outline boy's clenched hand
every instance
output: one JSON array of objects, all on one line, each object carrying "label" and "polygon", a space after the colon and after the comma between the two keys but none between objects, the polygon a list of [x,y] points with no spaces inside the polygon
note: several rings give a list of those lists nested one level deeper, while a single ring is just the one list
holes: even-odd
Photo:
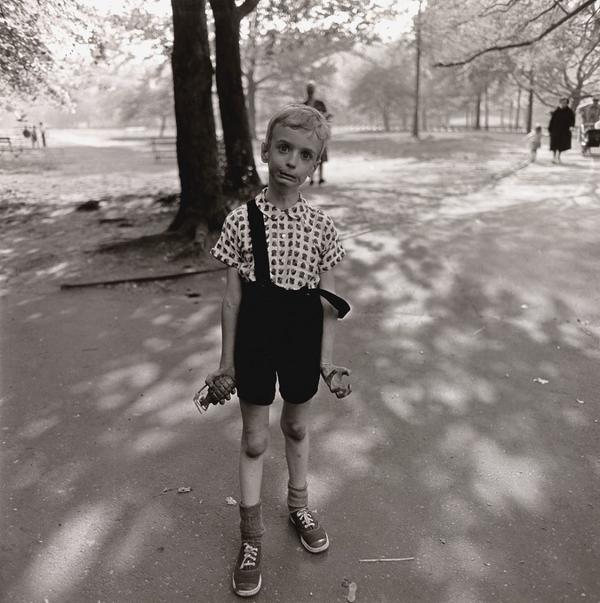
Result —
[{"label": "boy's clenched hand", "polygon": [[232,397],[230,396],[235,393],[235,372],[232,366],[229,368],[220,368],[207,376],[205,381],[214,397],[218,399],[221,404],[223,404]]},{"label": "boy's clenched hand", "polygon": [[335,365],[331,363],[321,363],[321,374],[330,391],[335,394],[338,399],[348,396],[352,391],[351,384],[344,379],[345,376],[350,376],[351,372],[348,368]]}]

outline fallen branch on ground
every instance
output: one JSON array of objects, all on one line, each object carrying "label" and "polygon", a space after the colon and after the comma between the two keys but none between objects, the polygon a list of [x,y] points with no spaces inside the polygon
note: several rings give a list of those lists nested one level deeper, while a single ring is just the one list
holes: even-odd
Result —
[{"label": "fallen branch on ground", "polygon": [[226,267],[215,267],[196,270],[188,270],[179,272],[150,275],[125,277],[101,280],[89,281],[78,281],[62,283],[59,288],[63,289],[82,288],[89,287],[110,285],[140,282],[146,282],[160,280],[170,280],[198,274],[208,273],[226,270]]},{"label": "fallen branch on ground", "polygon": [[359,559],[359,562],[368,562],[372,563],[379,562],[393,562],[408,561],[413,560],[416,558],[414,557],[406,557],[404,558],[386,558],[364,559]]}]

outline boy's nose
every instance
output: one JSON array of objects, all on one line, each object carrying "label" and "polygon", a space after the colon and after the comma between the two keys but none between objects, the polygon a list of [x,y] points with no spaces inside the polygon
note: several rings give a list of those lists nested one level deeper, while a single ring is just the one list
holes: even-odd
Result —
[{"label": "boy's nose", "polygon": [[287,164],[287,165],[294,168],[297,162],[298,153],[295,150],[288,155]]}]

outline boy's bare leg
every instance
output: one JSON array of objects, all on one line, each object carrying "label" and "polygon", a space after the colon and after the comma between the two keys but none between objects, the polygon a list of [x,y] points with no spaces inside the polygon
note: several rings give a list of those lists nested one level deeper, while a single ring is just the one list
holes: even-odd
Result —
[{"label": "boy's bare leg", "polygon": [[305,549],[312,553],[321,553],[329,548],[329,537],[314,513],[308,509],[308,487],[307,482],[309,450],[309,436],[308,423],[310,407],[310,402],[295,405],[284,402],[281,420],[281,426],[285,437],[286,453],[289,475],[287,502],[290,520]]},{"label": "boy's bare leg", "polygon": [[262,515],[262,506],[260,501],[264,456],[269,440],[269,406],[260,406],[252,405],[240,400],[240,405],[243,423],[239,470],[240,476],[241,498],[239,507],[241,544],[232,575],[233,592],[243,597],[253,596],[259,592],[262,584],[261,565],[262,552],[261,541],[265,530]]},{"label": "boy's bare leg", "polygon": [[284,402],[280,423],[285,439],[285,449],[288,468],[290,485],[298,489],[306,489],[308,470],[309,448],[309,438],[308,421],[310,410],[310,401],[300,404],[292,404]]},{"label": "boy's bare leg", "polygon": [[269,441],[269,406],[260,406],[249,404],[240,399],[240,405],[243,423],[239,468],[241,497],[241,502],[246,508],[260,503],[264,458],[264,454],[267,449]]}]

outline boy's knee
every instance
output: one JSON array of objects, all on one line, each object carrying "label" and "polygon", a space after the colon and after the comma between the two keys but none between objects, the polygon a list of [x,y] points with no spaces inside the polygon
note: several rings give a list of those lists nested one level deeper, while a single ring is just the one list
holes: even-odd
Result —
[{"label": "boy's knee", "polygon": [[252,431],[244,434],[244,444],[243,449],[246,455],[251,458],[256,458],[261,456],[267,449],[269,440],[268,431]]},{"label": "boy's knee", "polygon": [[301,422],[295,421],[287,421],[282,418],[281,424],[281,428],[285,436],[293,440],[297,441],[301,441],[305,439],[307,432],[307,428],[305,424]]}]

